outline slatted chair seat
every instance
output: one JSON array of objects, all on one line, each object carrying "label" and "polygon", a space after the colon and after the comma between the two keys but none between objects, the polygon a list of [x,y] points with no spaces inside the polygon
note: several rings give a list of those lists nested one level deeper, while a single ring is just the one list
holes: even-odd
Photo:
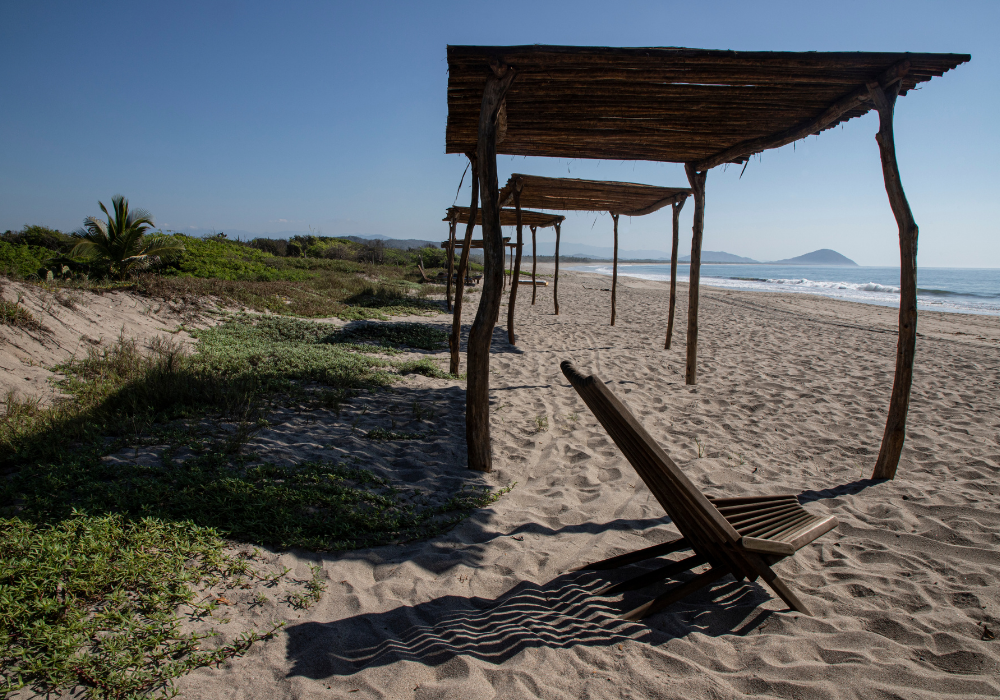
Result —
[{"label": "slatted chair seat", "polygon": [[586,565],[579,569],[601,571],[614,569],[687,549],[694,550],[692,555],[680,561],[667,561],[659,568],[602,589],[599,595],[612,595],[641,588],[708,563],[709,568],[688,581],[625,614],[625,619],[638,619],[652,614],[729,574],[740,580],[754,581],[759,577],[791,608],[808,615],[809,609],[772,569],[771,565],[795,552],[838,525],[836,517],[812,515],[802,507],[794,494],[708,498],[690,481],[614,394],[595,376],[584,377],[566,360],[561,365],[562,371],[681,532],[682,538]]}]

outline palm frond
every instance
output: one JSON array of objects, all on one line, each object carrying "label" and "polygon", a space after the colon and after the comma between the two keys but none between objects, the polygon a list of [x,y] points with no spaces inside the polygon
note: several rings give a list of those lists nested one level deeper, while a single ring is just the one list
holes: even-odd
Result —
[{"label": "palm frond", "polygon": [[183,243],[169,236],[163,235],[149,236],[144,242],[142,254],[148,256],[159,256],[167,253],[176,252],[180,252],[185,249]]},{"label": "palm frond", "polygon": [[81,238],[70,251],[69,257],[74,259],[87,260],[94,259],[101,256],[102,250],[92,241],[85,238]]}]

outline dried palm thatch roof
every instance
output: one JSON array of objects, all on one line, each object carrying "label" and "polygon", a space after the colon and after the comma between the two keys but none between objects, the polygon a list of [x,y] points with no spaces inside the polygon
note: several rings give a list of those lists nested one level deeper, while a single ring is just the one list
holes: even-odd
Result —
[{"label": "dried palm thatch roof", "polygon": [[[538,228],[550,227],[565,220],[564,216],[533,211],[521,210],[523,226],[534,226]],[[470,207],[454,207],[449,207],[443,221],[451,221],[454,217],[459,224],[467,224],[470,216]],[[500,218],[501,226],[517,226],[516,209],[501,209]],[[476,225],[482,225],[482,210],[477,210]]]},{"label": "dried palm thatch roof", "polygon": [[520,205],[542,209],[572,211],[607,211],[614,214],[637,216],[651,213],[678,201],[682,201],[691,194],[691,189],[663,187],[635,183],[608,181],[597,181],[567,178],[556,178],[517,174],[513,174],[500,192],[499,199],[501,206],[509,206],[513,199],[515,189],[520,186]]},{"label": "dried palm thatch roof", "polygon": [[744,52],[678,48],[618,48],[533,45],[504,47],[448,46],[448,116],[446,136],[446,153],[467,153],[475,149],[484,86],[493,64],[512,67],[517,74],[507,94],[499,125],[497,153],[528,156],[579,157],[692,163],[700,171],[727,162],[743,162],[752,154],[815,134],[865,113],[873,107],[866,84],[877,81],[884,87],[901,79],[900,95],[970,59],[970,55],[914,53]]}]

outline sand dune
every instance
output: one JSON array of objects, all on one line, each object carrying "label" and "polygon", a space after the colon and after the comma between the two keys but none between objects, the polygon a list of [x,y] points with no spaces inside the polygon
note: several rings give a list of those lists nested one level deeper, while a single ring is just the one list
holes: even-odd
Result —
[{"label": "sand dune", "polygon": [[216,306],[203,299],[197,305],[188,305],[185,300],[154,300],[124,291],[102,293],[54,287],[50,289],[36,285],[4,280],[0,292],[4,299],[21,304],[41,325],[41,329],[27,329],[0,325],[0,397],[12,391],[24,398],[38,398],[45,404],[57,394],[49,380],[57,375],[51,368],[74,357],[85,357],[89,348],[106,347],[122,337],[137,340],[142,346],[155,337],[166,337],[185,344],[193,342],[191,336],[179,329],[181,325],[202,326],[210,319],[204,314]]},{"label": "sand dune", "polygon": [[[321,601],[306,612],[272,604],[243,613],[249,601],[237,597],[224,638],[281,619],[289,624],[277,637],[218,669],[199,669],[179,681],[185,698],[704,698],[893,698],[994,697],[1000,694],[999,608],[1000,483],[1000,318],[922,313],[909,433],[896,481],[868,482],[884,425],[895,355],[895,310],[814,297],[703,290],[699,385],[689,388],[683,381],[686,288],[682,287],[674,349],[662,350],[667,294],[664,284],[620,279],[617,327],[609,328],[609,279],[571,272],[560,279],[562,316],[552,316],[551,287],[540,289],[535,307],[522,287],[516,348],[496,329],[491,393],[496,471],[486,476],[465,470],[462,384],[420,377],[409,379],[393,393],[355,400],[340,413],[278,413],[253,445],[266,457],[292,461],[330,454],[355,458],[395,480],[451,490],[465,484],[514,487],[511,493],[442,536],[426,542],[338,554],[274,553],[268,566],[292,566],[292,577],[308,578],[310,563],[320,563],[329,587]],[[714,495],[796,493],[811,512],[836,514],[842,525],[778,566],[817,614],[812,618],[789,612],[765,587],[726,580],[640,623],[623,623],[616,614],[663,589],[654,587],[615,600],[590,595],[602,582],[592,573],[566,573],[574,566],[668,539],[675,531],[653,498],[558,371],[563,358],[601,376],[701,488]],[[435,407],[433,417],[414,418],[403,429],[432,425],[439,431],[427,441],[373,444],[352,438],[351,421],[365,420],[364,429],[402,418],[386,408],[416,401]]]}]

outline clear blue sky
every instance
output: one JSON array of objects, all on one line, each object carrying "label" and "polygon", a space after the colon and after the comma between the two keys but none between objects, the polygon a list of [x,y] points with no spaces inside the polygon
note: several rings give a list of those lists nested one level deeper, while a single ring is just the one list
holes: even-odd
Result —
[{"label": "clear blue sky", "polygon": [[[921,231],[919,264],[926,266],[1000,267],[1000,138],[997,134],[1000,2],[616,2],[262,3],[247,2],[95,3],[3,2],[0,10],[0,230],[36,223],[71,231],[117,191],[153,213],[158,224],[176,230],[240,230],[260,234],[317,229],[328,235],[371,234],[442,240],[444,208],[452,203],[466,161],[444,152],[448,44],[554,44],[691,47],[746,50],[856,50],[972,53],[972,61],[900,99],[896,113],[896,138],[903,181]],[[877,116],[869,115],[801,144],[763,153],[738,180],[738,167],[708,173],[705,247],[769,261],[829,247],[868,265],[899,265],[896,227],[884,191],[876,142]],[[500,157],[500,178],[514,171],[686,186],[681,165]],[[669,212],[622,221],[622,247],[668,249]],[[564,227],[564,240],[609,246],[610,218],[573,214]],[[684,233],[690,232],[690,204],[683,216]]]}]

